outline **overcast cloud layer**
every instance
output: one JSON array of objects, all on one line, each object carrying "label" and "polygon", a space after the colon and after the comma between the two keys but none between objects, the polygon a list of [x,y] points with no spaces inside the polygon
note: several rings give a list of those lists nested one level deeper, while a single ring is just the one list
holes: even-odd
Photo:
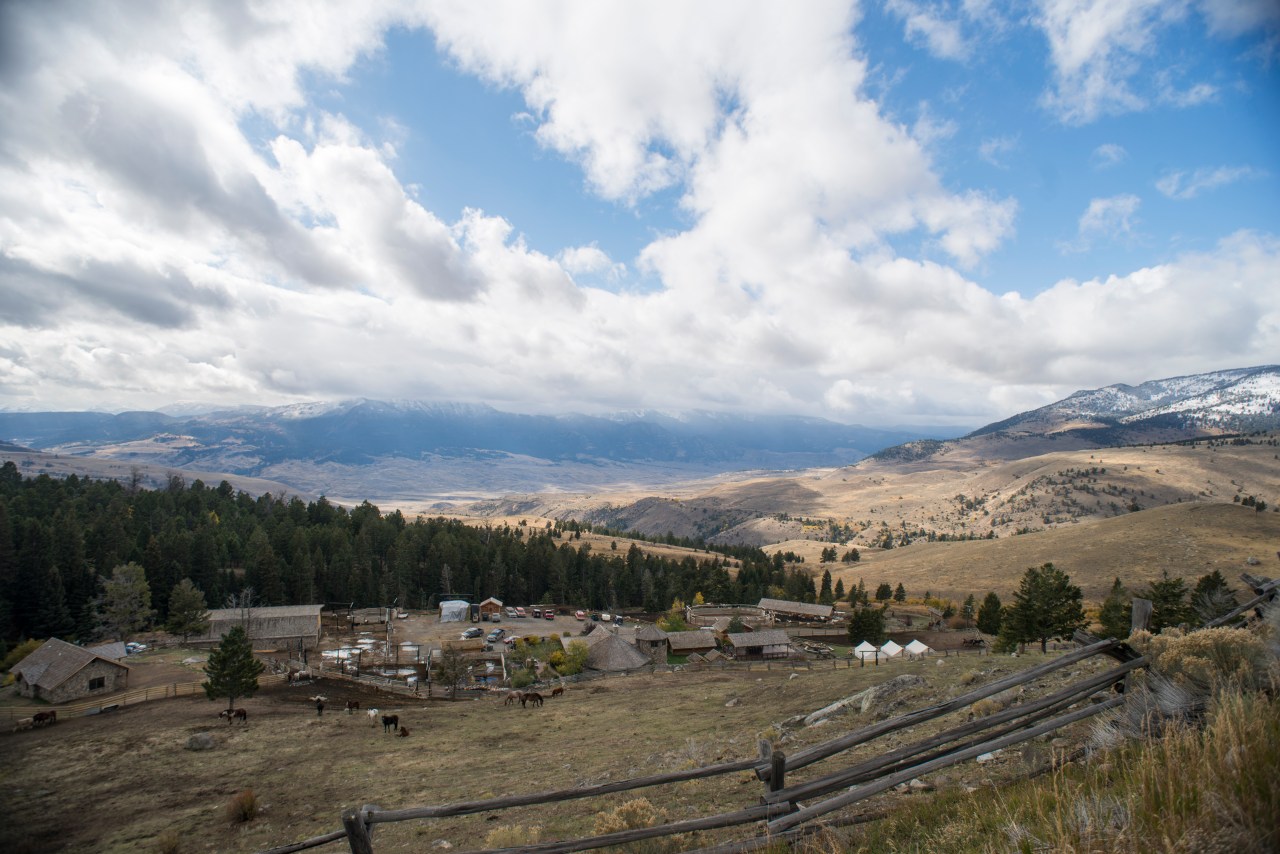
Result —
[{"label": "overcast cloud layer", "polygon": [[[966,186],[941,166],[951,128],[922,110],[912,126],[883,108],[886,75],[861,27],[870,6],[817,3],[405,3],[366,11],[353,3],[4,3],[0,13],[0,407],[16,409],[154,408],[180,400],[228,405],[355,397],[483,401],[507,410],[566,412],[645,408],[796,412],[861,423],[984,423],[1087,387],[1272,362],[1280,355],[1280,241],[1274,221],[1159,248],[1160,262],[1078,282],[1072,266],[1103,241],[1143,240],[1144,203],[1195,204],[1226,186],[1249,184],[1277,192],[1270,163],[1174,162],[1140,194],[1121,186],[1068,213],[1075,231],[1057,236],[1060,273],[1004,295],[983,287],[984,263],[1018,239],[1031,202],[994,184]],[[666,192],[678,202],[680,228],[653,235],[636,258],[613,258],[591,243],[534,251],[502,210],[469,209],[458,218],[425,208],[405,178],[390,125],[360,127],[344,112],[319,108],[315,92],[340,91],[361,63],[378,58],[391,27],[428,30],[457,70],[520,96],[528,113],[515,120],[549,155],[576,164],[588,193],[624,211]],[[892,0],[873,9],[898,24],[901,43],[962,70],[980,52],[1015,39],[1039,51],[1043,79],[1022,109],[1068,131],[1113,117],[1191,110],[1225,96],[1232,73],[1192,80],[1162,59],[1162,40],[1193,25],[1239,49],[1236,62],[1270,70],[1277,60],[1275,3],[1043,0],[1029,13],[989,0],[937,3]],[[1110,142],[1082,149],[1079,160],[1097,173],[1125,168],[1126,148]],[[990,139],[975,155],[996,168],[1019,149],[1017,133]],[[1252,93],[1273,113],[1276,91]]]}]

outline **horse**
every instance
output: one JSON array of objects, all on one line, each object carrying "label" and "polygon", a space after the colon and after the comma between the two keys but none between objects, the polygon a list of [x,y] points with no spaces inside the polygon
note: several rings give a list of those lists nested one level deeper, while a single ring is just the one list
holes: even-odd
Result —
[{"label": "horse", "polygon": [[345,706],[347,713],[352,714],[356,710],[360,710],[360,702],[357,700],[347,700]]},{"label": "horse", "polygon": [[47,725],[52,725],[56,723],[57,719],[56,711],[49,711],[45,712],[38,712],[32,717],[33,727],[41,727]]},{"label": "horse", "polygon": [[29,730],[34,727],[34,719],[31,717],[25,717],[17,720],[14,725],[13,732],[17,732]]},{"label": "horse", "polygon": [[372,708],[367,711],[367,715],[371,722],[371,726],[376,726],[378,718],[380,713],[377,708]]},{"label": "horse", "polygon": [[543,703],[543,698],[538,692],[526,692],[521,695],[521,703],[522,707],[526,707],[526,703],[532,703],[534,707],[541,707]]},{"label": "horse", "polygon": [[565,687],[557,685],[552,691],[550,695],[552,698],[560,696],[565,693]]},{"label": "horse", "polygon": [[398,737],[408,737],[410,733],[407,727],[401,726],[397,734]]},{"label": "horse", "polygon": [[520,701],[524,693],[518,689],[514,689],[507,692],[504,701],[504,705],[511,705],[518,701]]},{"label": "horse", "polygon": [[389,715],[382,715],[381,719],[384,729],[384,733],[389,732],[395,732],[399,726],[399,717],[395,714]]},{"label": "horse", "polygon": [[232,709],[224,710],[219,713],[219,718],[225,718],[230,724],[237,720],[239,720],[247,724],[247,710],[242,709]]}]

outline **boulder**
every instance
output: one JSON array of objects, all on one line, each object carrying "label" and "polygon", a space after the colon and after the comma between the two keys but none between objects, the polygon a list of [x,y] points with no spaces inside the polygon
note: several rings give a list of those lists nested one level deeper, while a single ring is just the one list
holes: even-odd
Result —
[{"label": "boulder", "polygon": [[191,735],[188,739],[186,745],[186,749],[196,751],[210,750],[216,746],[216,742],[211,734],[207,732],[201,732]]}]

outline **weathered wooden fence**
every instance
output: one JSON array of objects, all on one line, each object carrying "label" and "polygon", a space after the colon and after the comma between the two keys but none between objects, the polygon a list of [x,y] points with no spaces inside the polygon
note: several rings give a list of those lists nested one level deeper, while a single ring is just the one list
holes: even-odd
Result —
[{"label": "weathered wooden fence", "polygon": [[[194,681],[153,686],[97,698],[91,701],[76,704],[8,706],[0,707],[0,714],[10,721],[32,716],[40,712],[56,711],[60,718],[93,715],[144,702],[203,694],[202,681]],[[264,686],[285,681],[288,677],[282,673],[259,676],[259,684]]]},{"label": "weathered wooden fence", "polygon": [[[759,755],[730,762],[583,787],[441,805],[389,810],[371,804],[342,814],[342,829],[270,850],[264,854],[288,854],[346,839],[353,854],[373,854],[372,830],[380,823],[442,818],[581,799],[749,771],[764,783],[764,794],[757,802],[720,814],[596,836],[504,849],[504,854],[557,854],[586,850],[699,831],[763,823],[764,836],[706,849],[717,852],[748,851],[772,841],[809,831],[802,825],[847,807],[911,779],[1034,738],[1115,707],[1124,700],[1121,694],[1071,709],[1113,685],[1148,662],[1121,642],[1088,637],[1082,647],[1029,669],[972,690],[944,702],[903,714],[787,755],[761,742]],[[1031,682],[1097,655],[1109,655],[1120,661],[1118,666],[1031,701],[966,723],[871,759],[848,765],[793,785],[787,785],[787,774],[835,757],[856,746],[960,710],[981,700]]]}]

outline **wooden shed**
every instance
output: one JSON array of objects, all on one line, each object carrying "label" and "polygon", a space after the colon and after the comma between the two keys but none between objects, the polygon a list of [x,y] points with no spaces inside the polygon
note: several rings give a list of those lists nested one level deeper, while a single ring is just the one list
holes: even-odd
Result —
[{"label": "wooden shed", "polygon": [[665,663],[668,648],[667,641],[667,633],[657,627],[656,624],[647,623],[637,628],[635,635],[635,644],[638,649],[656,663]]},{"label": "wooden shed", "polygon": [[743,633],[731,633],[727,635],[728,642],[733,649],[736,657],[741,658],[788,658],[792,652],[791,641],[786,632],[780,629],[772,629],[762,631]]},{"label": "wooden shed", "polygon": [[243,625],[254,647],[288,650],[313,649],[318,647],[321,633],[321,604],[309,605],[218,609],[209,611],[209,628],[206,633],[189,641],[193,645],[213,645],[219,643],[224,635],[237,625]]},{"label": "wooden shed", "polygon": [[487,621],[495,614],[501,615],[503,607],[503,602],[493,597],[489,597],[479,603],[479,609],[482,620]]},{"label": "wooden shed", "polygon": [[92,696],[108,694],[128,688],[129,666],[53,637],[12,668],[18,692],[22,696],[45,700],[52,703],[60,703]]},{"label": "wooden shed", "polygon": [[716,647],[716,640],[714,632],[700,629],[698,630],[667,633],[666,639],[671,655],[686,656],[692,653],[705,654]]},{"label": "wooden shed", "polygon": [[833,619],[835,611],[834,605],[824,605],[767,598],[762,598],[757,605],[773,620],[780,619],[803,620],[828,622]]}]

